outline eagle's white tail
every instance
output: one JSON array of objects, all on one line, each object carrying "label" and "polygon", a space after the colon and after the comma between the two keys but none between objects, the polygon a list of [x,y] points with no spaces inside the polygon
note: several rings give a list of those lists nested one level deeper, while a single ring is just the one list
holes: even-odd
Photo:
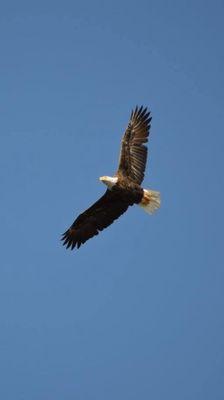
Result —
[{"label": "eagle's white tail", "polygon": [[138,206],[140,206],[148,213],[152,214],[159,208],[161,203],[160,196],[160,192],[151,190],[148,190],[144,189],[144,194],[142,199]]}]

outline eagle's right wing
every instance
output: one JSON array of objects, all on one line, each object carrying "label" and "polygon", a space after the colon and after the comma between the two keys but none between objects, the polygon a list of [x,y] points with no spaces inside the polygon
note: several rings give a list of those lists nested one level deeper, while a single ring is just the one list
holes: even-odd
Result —
[{"label": "eagle's right wing", "polygon": [[76,245],[78,248],[87,241],[87,240],[96,235],[102,230],[111,224],[121,215],[125,212],[130,204],[124,201],[116,190],[107,190],[103,196],[95,203],[91,207],[81,214],[77,218],[70,227],[62,236],[63,245],[66,245],[66,249],[67,248],[71,247],[71,251]]}]

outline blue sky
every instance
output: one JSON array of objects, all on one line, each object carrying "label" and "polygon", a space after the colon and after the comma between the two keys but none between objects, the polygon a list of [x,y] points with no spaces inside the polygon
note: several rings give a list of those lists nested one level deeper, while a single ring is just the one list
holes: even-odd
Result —
[{"label": "blue sky", "polygon": [[[190,1],[56,2],[50,1],[45,3],[15,2],[2,4],[0,13],[1,83],[0,97],[1,257],[0,280],[0,397],[5,400],[78,400],[125,399],[220,400],[224,398],[224,372],[223,211],[224,82],[223,19],[224,5],[222,1]],[[162,192],[162,208],[151,218],[138,207],[132,208],[113,225],[75,252],[66,251],[59,241],[60,236],[78,214],[99,198],[106,190],[97,178],[102,175],[111,175],[116,171],[121,137],[127,124],[131,109],[138,103],[151,108],[153,118],[149,148],[149,159],[144,185]]]}]

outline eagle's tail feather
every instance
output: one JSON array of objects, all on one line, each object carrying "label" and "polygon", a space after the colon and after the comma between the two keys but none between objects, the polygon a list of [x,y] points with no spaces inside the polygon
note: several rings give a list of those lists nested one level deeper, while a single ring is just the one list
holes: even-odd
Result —
[{"label": "eagle's tail feather", "polygon": [[144,192],[143,197],[140,203],[139,204],[147,213],[152,214],[160,207],[161,201],[160,196],[160,192],[151,190],[148,190],[144,189]]}]

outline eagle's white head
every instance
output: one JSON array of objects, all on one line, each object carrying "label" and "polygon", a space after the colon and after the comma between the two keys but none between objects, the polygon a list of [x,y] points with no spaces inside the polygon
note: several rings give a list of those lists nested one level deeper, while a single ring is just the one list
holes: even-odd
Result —
[{"label": "eagle's white head", "polygon": [[118,177],[111,177],[107,176],[103,176],[98,179],[105,184],[106,184],[106,186],[110,189],[117,183],[118,179]]}]

